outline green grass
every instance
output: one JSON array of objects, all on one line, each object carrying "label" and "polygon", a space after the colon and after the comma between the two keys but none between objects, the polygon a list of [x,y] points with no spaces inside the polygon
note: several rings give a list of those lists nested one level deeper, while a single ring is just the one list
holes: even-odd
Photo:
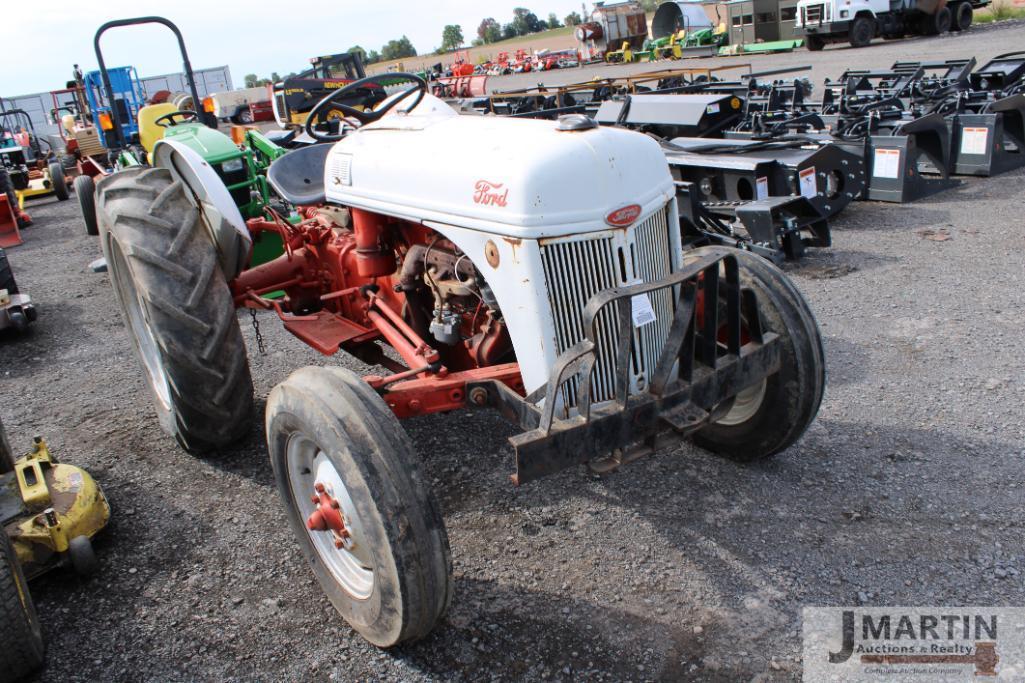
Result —
[{"label": "green grass", "polygon": [[987,9],[976,13],[973,19],[974,23],[989,23],[1014,19],[1025,18],[1025,8],[1020,8],[1016,7],[1008,0],[998,0],[990,5]]},{"label": "green grass", "polygon": [[522,36],[515,37],[480,46],[480,48],[488,48],[499,47],[514,43],[528,43],[532,40],[542,39],[567,35],[571,35],[574,31],[574,27],[564,26],[556,29],[552,29]]}]

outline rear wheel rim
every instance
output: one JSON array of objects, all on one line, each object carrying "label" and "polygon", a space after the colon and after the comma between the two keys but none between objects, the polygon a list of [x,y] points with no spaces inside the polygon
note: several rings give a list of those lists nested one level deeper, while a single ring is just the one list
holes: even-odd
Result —
[{"label": "rear wheel rim", "polygon": [[373,558],[352,498],[342,478],[330,458],[312,439],[301,433],[293,433],[288,439],[285,451],[290,492],[301,519],[304,523],[317,508],[312,499],[317,484],[322,484],[326,492],[339,502],[346,528],[350,534],[348,547],[337,548],[331,532],[305,529],[314,550],[335,581],[354,599],[366,600],[373,594],[375,583]]},{"label": "rear wheel rim", "polygon": [[172,409],[169,385],[163,365],[157,341],[148,321],[144,305],[134,283],[125,256],[116,240],[110,239],[110,252],[114,262],[111,266],[117,288],[128,318],[131,331],[136,341],[140,357],[147,374],[147,378],[158,401],[167,412]]}]

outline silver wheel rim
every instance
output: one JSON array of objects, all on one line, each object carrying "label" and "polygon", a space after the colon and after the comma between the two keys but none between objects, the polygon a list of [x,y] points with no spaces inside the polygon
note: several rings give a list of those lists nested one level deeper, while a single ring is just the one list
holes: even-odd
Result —
[{"label": "silver wheel rim", "polygon": [[165,410],[171,411],[171,401],[169,385],[160,355],[158,344],[148,321],[144,305],[136,287],[126,260],[117,241],[110,239],[110,250],[114,263],[110,264],[118,292],[126,313],[132,333],[150,385],[158,401]]},{"label": "silver wheel rim", "polygon": [[716,421],[716,424],[727,426],[734,426],[752,419],[761,407],[766,393],[767,379],[763,379],[762,381],[739,392],[735,397],[731,408],[723,417]]},{"label": "silver wheel rim", "polygon": [[372,595],[374,587],[374,576],[372,556],[352,499],[340,475],[329,457],[310,438],[296,432],[289,437],[286,446],[286,460],[290,491],[303,524],[318,508],[312,499],[317,484],[322,484],[326,492],[338,501],[345,525],[350,535],[344,547],[336,547],[334,536],[330,531],[305,530],[319,558],[343,590],[355,599],[364,600]]}]

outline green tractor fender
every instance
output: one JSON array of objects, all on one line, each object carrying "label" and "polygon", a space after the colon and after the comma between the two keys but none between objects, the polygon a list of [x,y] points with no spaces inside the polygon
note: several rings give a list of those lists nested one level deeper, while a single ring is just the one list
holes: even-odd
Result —
[{"label": "green tractor fender", "polygon": [[[212,166],[227,157],[222,152],[233,150],[236,157],[242,154],[228,137],[210,130],[211,136],[201,134],[188,138],[172,134],[157,142],[153,149],[152,158],[153,166],[168,169],[188,190],[189,200],[199,208],[201,220],[218,252],[221,269],[227,279],[231,280],[245,268],[252,245],[252,238],[240,211],[224,183]],[[198,152],[194,143],[202,139],[202,147],[210,156],[202,155]],[[223,146],[213,135],[222,138],[227,147]]]}]

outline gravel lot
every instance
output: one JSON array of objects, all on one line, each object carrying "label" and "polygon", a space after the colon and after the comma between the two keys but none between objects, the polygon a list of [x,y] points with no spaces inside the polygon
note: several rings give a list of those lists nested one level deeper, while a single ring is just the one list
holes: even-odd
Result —
[{"label": "gravel lot", "polygon": [[[60,572],[34,582],[33,591],[48,643],[48,664],[39,681],[296,680],[788,680],[800,678],[800,608],[811,605],[1022,605],[1025,573],[1021,471],[1025,449],[1025,365],[1020,350],[1025,282],[1025,171],[988,179],[967,179],[956,189],[911,205],[853,204],[834,225],[834,243],[789,270],[819,319],[826,344],[829,379],[819,418],[799,444],[770,462],[743,468],[687,446],[654,456],[601,479],[576,469],[518,489],[509,486],[511,426],[489,413],[438,415],[407,422],[439,495],[450,535],[455,571],[455,597],[449,615],[426,641],[385,653],[366,645],[332,609],[301,559],[276,494],[262,436],[262,419],[255,419],[247,443],[215,460],[193,460],[159,430],[105,276],[88,272],[99,245],[85,234],[75,202],[35,201],[25,245],[8,252],[20,283],[39,305],[40,318],[26,337],[0,337],[0,387],[4,424],[16,445],[26,449],[33,434],[44,434],[62,459],[86,467],[102,484],[114,508],[110,526],[96,543],[102,572],[88,582]],[[878,44],[868,48],[750,58],[756,69],[815,61],[814,80],[838,75],[846,64],[884,68],[896,59],[988,56],[1022,47],[1025,28],[1019,23],[973,29],[968,35]],[[300,365],[335,363],[366,370],[350,357],[324,359],[263,318],[269,353],[258,356],[248,314],[243,319],[260,411],[270,389]]]}]

